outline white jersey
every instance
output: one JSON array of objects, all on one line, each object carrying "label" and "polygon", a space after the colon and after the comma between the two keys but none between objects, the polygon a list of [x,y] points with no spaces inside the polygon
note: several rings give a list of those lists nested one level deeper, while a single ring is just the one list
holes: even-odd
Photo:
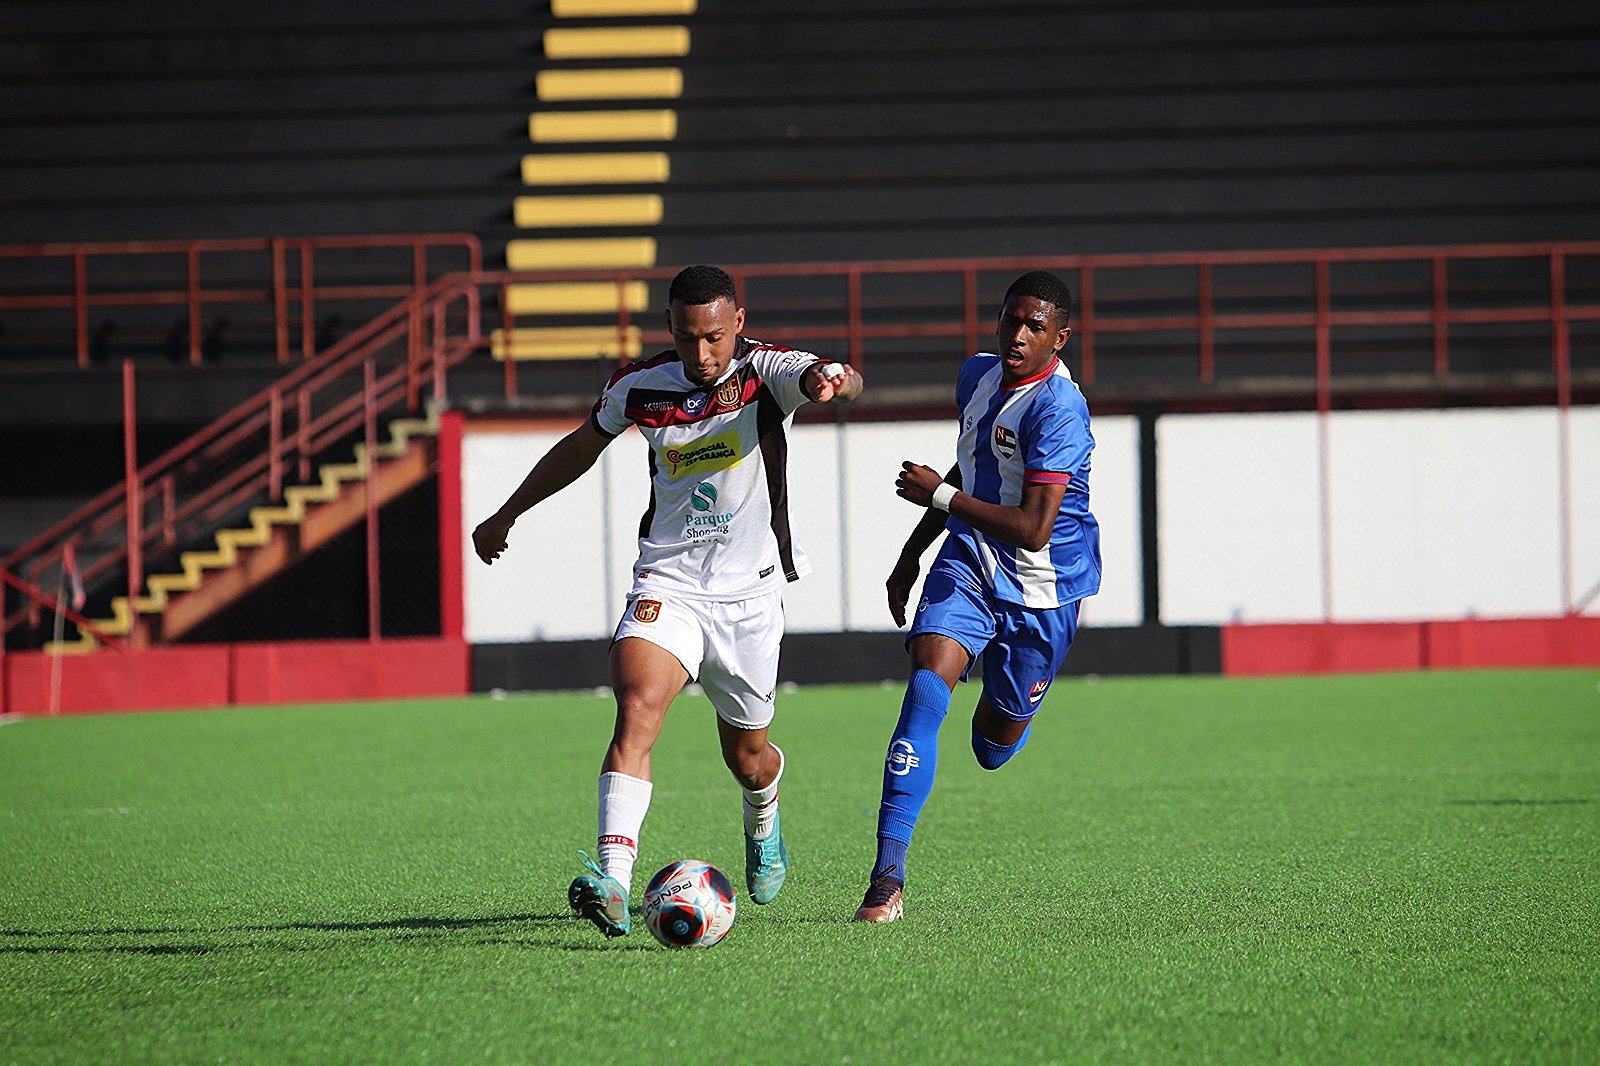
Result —
[{"label": "white jersey", "polygon": [[802,377],[819,357],[741,337],[727,372],[712,385],[691,382],[674,350],[630,364],[614,373],[589,417],[597,431],[612,438],[635,424],[649,444],[650,504],[640,522],[639,557],[635,565],[635,589],[724,600],[744,599],[809,574],[809,566],[794,538],[787,478],[787,432],[795,410],[810,400],[801,389]]}]

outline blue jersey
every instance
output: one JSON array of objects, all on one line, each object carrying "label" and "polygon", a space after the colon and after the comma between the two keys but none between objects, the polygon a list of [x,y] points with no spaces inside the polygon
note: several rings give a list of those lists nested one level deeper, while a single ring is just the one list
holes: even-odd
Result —
[{"label": "blue jersey", "polygon": [[978,353],[967,360],[958,376],[957,401],[961,422],[957,454],[964,492],[991,504],[1018,506],[1026,483],[1064,484],[1067,488],[1047,546],[1037,552],[1015,547],[980,532],[953,515],[945,527],[965,548],[997,599],[1033,608],[1056,608],[1098,592],[1101,576],[1098,524],[1089,510],[1088,474],[1094,445],[1086,402],[1065,365],[1058,360],[1040,374],[1007,387],[1002,380],[1003,367],[997,355]]}]

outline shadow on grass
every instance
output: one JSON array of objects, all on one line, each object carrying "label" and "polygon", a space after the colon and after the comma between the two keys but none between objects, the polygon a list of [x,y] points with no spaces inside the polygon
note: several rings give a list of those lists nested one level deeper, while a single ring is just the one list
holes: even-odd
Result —
[{"label": "shadow on grass", "polygon": [[1447,801],[1449,805],[1470,806],[1557,806],[1584,805],[1594,803],[1593,799],[1585,798],[1525,799],[1511,798],[1502,798],[1498,799],[1468,799]]},{"label": "shadow on grass", "polygon": [[[352,939],[345,934],[381,934],[384,941],[441,940],[453,933],[488,933],[458,939],[462,944],[585,951],[644,949],[654,945],[649,936],[627,938],[635,942],[573,940],[573,935],[599,935],[568,911],[553,913],[500,915],[477,917],[407,917],[367,921],[292,922],[215,927],[161,928],[116,927],[93,929],[0,929],[0,955],[101,955],[191,956],[267,948],[286,951],[309,951],[348,947]],[[185,943],[107,944],[104,940],[123,937],[184,938]],[[279,941],[240,939],[254,934],[327,934]],[[42,940],[54,943],[27,943]]]}]

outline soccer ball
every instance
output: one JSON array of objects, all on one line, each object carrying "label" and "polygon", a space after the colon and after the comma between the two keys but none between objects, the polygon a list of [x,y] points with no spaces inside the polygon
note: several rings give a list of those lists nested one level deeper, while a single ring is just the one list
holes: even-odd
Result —
[{"label": "soccer ball", "polygon": [[735,921],[736,905],[733,885],[720,870],[703,861],[684,859],[665,866],[650,879],[643,896],[643,914],[646,926],[655,938],[669,948],[707,948],[721,942]]}]

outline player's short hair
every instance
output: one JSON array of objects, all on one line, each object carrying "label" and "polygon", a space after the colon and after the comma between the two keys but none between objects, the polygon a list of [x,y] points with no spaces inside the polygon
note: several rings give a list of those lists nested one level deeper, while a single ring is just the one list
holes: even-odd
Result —
[{"label": "player's short hair", "polygon": [[737,305],[737,296],[734,282],[730,275],[718,267],[702,264],[686,267],[674,277],[669,290],[669,303],[679,301],[687,305],[709,304],[720,298],[725,298]]},{"label": "player's short hair", "polygon": [[1030,296],[1051,304],[1057,309],[1060,326],[1066,326],[1070,318],[1072,297],[1069,287],[1056,275],[1048,271],[1036,270],[1027,273],[1017,278],[1006,291],[1005,299],[1009,300],[1013,295]]}]

